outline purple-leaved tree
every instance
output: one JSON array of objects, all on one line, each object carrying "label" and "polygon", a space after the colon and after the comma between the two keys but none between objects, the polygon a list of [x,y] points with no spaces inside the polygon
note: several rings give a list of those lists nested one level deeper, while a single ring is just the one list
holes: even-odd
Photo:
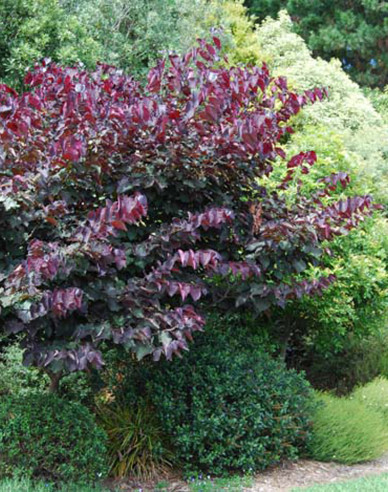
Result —
[{"label": "purple-leaved tree", "polygon": [[[336,186],[346,186],[349,178],[343,173],[328,177],[315,194],[304,195],[302,187],[291,205],[284,194],[297,173],[307,173],[317,158],[312,151],[287,158],[280,144],[291,129],[288,122],[306,104],[325,97],[320,89],[297,95],[289,90],[285,78],[272,78],[266,66],[225,68],[219,62],[220,41],[215,37],[213,45],[202,41],[185,56],[172,55],[150,71],[145,87],[111,66],[102,65],[93,73],[44,62],[25,77],[30,90],[20,95],[5,85],[0,86],[0,323],[7,334],[18,333],[25,348],[25,363],[44,367],[52,377],[54,389],[62,372],[102,366],[103,361],[97,346],[102,340],[125,346],[140,358],[151,354],[156,361],[163,355],[169,358],[187,348],[193,333],[206,325],[202,309],[206,304],[233,307],[245,304],[260,313],[274,304],[282,306],[291,298],[317,294],[334,280],[331,276],[309,281],[302,274],[310,262],[317,265],[326,241],[353,228],[372,208],[370,197],[354,197],[335,202],[325,199]],[[274,192],[261,185],[259,179],[271,174],[275,160],[283,163],[287,171]]]}]

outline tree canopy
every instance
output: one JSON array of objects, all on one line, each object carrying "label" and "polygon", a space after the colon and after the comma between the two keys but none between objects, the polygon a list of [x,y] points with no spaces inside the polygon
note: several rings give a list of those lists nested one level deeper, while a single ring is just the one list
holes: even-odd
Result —
[{"label": "tree canopy", "polygon": [[336,1],[322,0],[244,0],[248,8],[261,21],[267,16],[276,17],[281,9],[286,9],[293,20],[296,32],[303,37],[314,54],[322,57],[327,60],[334,57],[341,60],[343,68],[351,75],[354,80],[363,85],[384,87],[388,82],[388,4],[383,0],[342,0]]},{"label": "tree canopy", "polygon": [[[43,63],[25,78],[30,90],[20,95],[6,85],[1,86],[1,225],[4,232],[1,238],[1,315],[8,333],[22,333],[27,350],[27,362],[70,370],[102,365],[97,346],[103,340],[111,340],[135,351],[140,358],[150,353],[157,359],[164,353],[168,358],[186,348],[193,331],[203,329],[204,318],[187,300],[198,302],[211,293],[211,304],[249,305],[259,313],[273,305],[284,306],[289,299],[319,293],[335,279],[332,275],[303,278],[303,273],[311,262],[319,268],[325,242],[354,228],[373,207],[369,196],[333,200],[328,197],[339,186],[346,187],[349,180],[344,172],[322,178],[314,192],[303,194],[301,176],[308,174],[317,157],[312,150],[288,158],[278,143],[293,130],[287,123],[306,104],[325,97],[319,88],[298,95],[288,89],[285,78],[272,78],[266,66],[247,68],[218,68],[220,43],[216,37],[211,44],[204,42],[181,57],[173,54],[150,71],[146,87],[109,66],[102,65],[93,73]],[[285,170],[274,191],[258,183],[257,179],[272,174],[274,161],[281,157]],[[296,201],[288,202],[287,189],[296,178],[299,190]]]}]

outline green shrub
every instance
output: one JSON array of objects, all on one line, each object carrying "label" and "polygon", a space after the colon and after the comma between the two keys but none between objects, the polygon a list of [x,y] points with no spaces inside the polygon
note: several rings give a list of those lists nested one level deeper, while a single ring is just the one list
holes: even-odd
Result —
[{"label": "green shrub", "polygon": [[42,394],[31,394],[21,397],[4,397],[0,404],[0,446],[3,470],[12,475],[18,470],[22,470],[26,475],[58,481],[64,481],[69,480],[91,482],[105,476],[107,471],[106,460],[106,437],[103,431],[98,428],[92,415],[86,408],[76,402],[67,402],[54,395]]},{"label": "green shrub", "polygon": [[153,65],[160,56],[161,51],[177,50],[183,52],[194,44],[197,37],[209,35],[209,27],[205,19],[215,9],[204,0],[138,0],[131,2],[123,0],[3,0],[0,4],[0,80],[4,80],[12,85],[20,84],[24,76],[25,69],[43,57],[49,57],[58,62],[67,65],[82,62],[89,70],[99,61],[115,65],[137,75],[144,75],[149,67]]},{"label": "green shrub", "polygon": [[147,479],[153,478],[170,468],[173,456],[166,444],[166,439],[154,409],[142,399],[133,405],[117,402],[106,405],[99,405],[98,410],[98,418],[99,422],[106,432],[108,437],[108,448],[110,472],[114,477],[121,478],[131,476]]},{"label": "green shrub", "polygon": [[203,28],[208,31],[212,29],[218,29],[222,35],[223,43],[223,49],[227,54],[229,65],[240,63],[258,65],[260,66],[265,59],[262,52],[256,32],[253,19],[247,15],[247,10],[244,4],[243,0],[211,0],[207,7],[204,11]]},{"label": "green shrub", "polygon": [[[259,351],[260,345],[253,351],[249,341],[244,345],[241,340],[231,344],[227,336],[222,337],[222,331],[213,334],[208,330],[206,334],[196,337],[195,345],[183,359],[163,364],[149,383],[150,396],[174,445],[176,456],[182,463],[187,473],[202,471],[219,474],[234,470],[249,472],[263,469],[285,458],[295,459],[305,446],[309,431],[311,406],[309,386],[302,376],[293,371],[289,371],[279,362]],[[212,343],[218,335],[219,342]]]},{"label": "green shrub", "polygon": [[388,331],[386,326],[367,336],[356,336],[352,333],[348,334],[341,343],[342,349],[338,352],[316,350],[313,337],[303,341],[304,353],[297,353],[298,359],[295,364],[298,368],[306,370],[307,378],[315,388],[323,390],[329,389],[335,391],[339,395],[349,394],[357,385],[365,385],[381,374],[388,378]]},{"label": "green shrub", "polygon": [[48,386],[49,382],[49,378],[42,375],[38,369],[30,367],[25,367],[22,363],[22,357],[23,351],[17,344],[4,347],[0,357],[0,395],[7,395],[22,396],[31,393],[43,393]]},{"label": "green shrub", "polygon": [[350,79],[348,75],[342,70],[340,61],[335,59],[329,62],[317,57],[313,57],[303,38],[293,32],[294,26],[287,12],[281,11],[277,19],[268,18],[257,28],[257,34],[262,54],[269,60],[269,64],[276,74],[285,76],[294,87],[300,89],[307,89],[318,86],[324,86],[330,89],[329,98],[314,106],[306,109],[302,118],[321,124],[331,123],[333,129],[355,129],[365,123],[378,125],[382,118],[374,109],[372,104],[364,94],[358,85]]},{"label": "green shrub", "polygon": [[198,37],[209,37],[212,30],[217,30],[222,39],[224,48],[228,55],[230,63],[240,62],[258,64],[263,61],[253,22],[248,16],[242,0],[138,0],[132,3],[125,0],[85,0],[81,2],[67,0],[64,4],[65,9],[71,14],[76,16],[91,38],[101,47],[103,60],[139,75],[144,75],[147,68],[155,64],[162,51],[174,50],[181,53],[192,47]]},{"label": "green shrub", "polygon": [[334,241],[332,247],[333,255],[325,258],[326,272],[336,276],[336,281],[323,294],[319,299],[312,300],[306,297],[294,302],[289,309],[296,320],[297,328],[290,342],[297,360],[293,361],[297,367],[305,370],[309,380],[317,389],[335,389],[338,394],[348,393],[354,386],[367,383],[380,374],[388,373],[388,280],[387,261],[388,257],[387,238],[387,219],[376,217],[366,222],[356,233],[351,232],[347,237]]},{"label": "green shrub", "polygon": [[364,88],[364,92],[372,103],[376,111],[378,111],[381,116],[387,125],[388,123],[388,85],[382,90],[378,89],[374,89]]},{"label": "green shrub", "polygon": [[[298,90],[319,86],[329,87],[329,98],[309,107],[297,117],[298,130],[285,144],[285,149],[289,154],[314,149],[319,159],[303,182],[304,190],[313,191],[316,187],[316,179],[331,173],[345,172],[350,175],[352,192],[362,194],[372,194],[378,203],[387,204],[388,162],[388,125],[384,117],[386,98],[382,92],[372,91],[370,100],[342,69],[338,60],[327,61],[313,57],[304,40],[293,31],[293,25],[290,18],[285,12],[281,12],[278,19],[267,19],[256,29],[261,52],[276,74],[286,76],[290,84]],[[388,290],[387,260],[388,256],[387,231],[387,220],[377,214],[356,231],[333,242],[330,248],[333,254],[323,257],[327,275],[334,274],[337,280],[317,299],[304,297],[293,302],[288,311],[293,328],[289,345],[293,365],[305,369],[310,381],[319,388],[332,388],[338,385],[341,392],[351,390],[354,385],[367,382],[379,374],[371,364],[373,358],[378,357],[377,351],[373,350],[370,355],[363,349],[363,340],[368,339],[368,345],[373,345],[373,337],[384,330],[387,318]],[[294,201],[298,194],[298,186],[296,181],[289,191],[289,199]],[[309,272],[312,278],[316,278],[318,272],[311,266]],[[280,323],[284,320],[284,312],[278,315]],[[337,189],[336,198],[340,197],[342,191]],[[272,177],[279,177],[277,168]],[[273,187],[278,184],[274,178]]]},{"label": "green shrub", "polygon": [[326,274],[335,274],[336,282],[326,290],[319,299],[302,298],[293,309],[306,321],[309,340],[308,344],[317,352],[325,353],[326,355],[338,353],[344,348],[347,336],[351,333],[355,337],[360,339],[365,338],[383,328],[386,324],[388,303],[388,273],[387,268],[388,250],[385,245],[388,229],[388,224],[386,220],[376,218],[363,225],[358,231],[351,232],[347,237],[334,241],[331,249],[334,254],[325,258]]},{"label": "green shrub", "polygon": [[[119,346],[104,351],[105,366],[98,374],[100,378],[94,390],[97,395],[97,401],[102,404],[113,401],[119,401],[129,406],[138,404],[139,400],[147,399],[149,395],[147,389],[147,383],[154,378],[159,378],[158,374],[163,364],[162,360],[157,364],[146,358],[138,361],[125,348]],[[212,347],[219,347],[221,351],[230,350],[238,351],[242,347],[246,350],[255,351],[259,349],[273,355],[277,349],[277,345],[273,342],[266,325],[261,323],[250,314],[242,314],[238,313],[223,315],[216,313],[208,313],[206,319],[206,325],[204,334],[196,334],[194,342],[190,347],[190,352],[185,357],[191,357],[197,349],[197,345],[207,343]],[[172,366],[167,363],[167,367]]]},{"label": "green shrub", "polygon": [[362,402],[357,399],[339,398],[324,394],[318,397],[322,404],[315,412],[312,436],[309,445],[309,452],[312,458],[322,461],[336,461],[341,463],[350,464],[371,460],[380,457],[388,448],[388,430],[383,418],[377,411],[368,407]]},{"label": "green shrub", "polygon": [[367,385],[357,388],[353,393],[351,397],[356,400],[361,402],[369,408],[381,414],[384,418],[385,422],[388,428],[388,380],[382,377],[379,377],[367,384]]},{"label": "green shrub", "polygon": [[[21,396],[33,393],[43,393],[47,391],[50,383],[49,377],[41,370],[34,367],[27,367],[23,365],[23,351],[16,343],[3,348],[0,358],[0,394],[4,395]],[[77,372],[65,375],[61,380],[59,391],[59,395],[67,400],[74,401],[89,405],[93,403],[94,393],[91,383],[91,374]]]}]

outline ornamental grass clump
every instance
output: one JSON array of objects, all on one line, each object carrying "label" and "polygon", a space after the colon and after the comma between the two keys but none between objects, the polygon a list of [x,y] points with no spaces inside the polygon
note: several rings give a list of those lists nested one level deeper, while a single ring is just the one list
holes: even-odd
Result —
[{"label": "ornamental grass clump", "polygon": [[143,479],[151,479],[161,475],[171,468],[174,457],[168,446],[167,439],[154,408],[142,399],[133,404],[116,402],[97,406],[98,421],[107,434],[108,438],[108,459],[110,475],[120,478],[124,478],[129,476]]},{"label": "ornamental grass clump", "polygon": [[322,393],[318,398],[320,405],[313,416],[313,430],[311,440],[309,444],[309,453],[311,457],[320,461],[334,461],[346,464],[353,464],[379,458],[388,448],[388,427],[381,413],[355,398],[339,398]]},{"label": "ornamental grass clump", "polygon": [[379,377],[366,385],[358,388],[352,393],[351,398],[361,402],[369,408],[381,414],[388,429],[388,380],[383,377]]}]

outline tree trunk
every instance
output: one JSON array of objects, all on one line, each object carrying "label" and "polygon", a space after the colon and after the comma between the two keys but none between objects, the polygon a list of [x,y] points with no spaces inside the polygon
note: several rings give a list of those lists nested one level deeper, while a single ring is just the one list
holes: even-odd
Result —
[{"label": "tree trunk", "polygon": [[294,325],[289,316],[286,316],[285,321],[283,325],[283,331],[284,329],[280,342],[281,346],[280,347],[279,355],[283,361],[286,361],[288,344],[291,337],[294,326]]},{"label": "tree trunk", "polygon": [[47,371],[48,374],[50,378],[49,393],[53,393],[54,394],[58,393],[60,385],[59,384],[61,379],[63,375],[61,371],[55,373],[51,371]]}]

